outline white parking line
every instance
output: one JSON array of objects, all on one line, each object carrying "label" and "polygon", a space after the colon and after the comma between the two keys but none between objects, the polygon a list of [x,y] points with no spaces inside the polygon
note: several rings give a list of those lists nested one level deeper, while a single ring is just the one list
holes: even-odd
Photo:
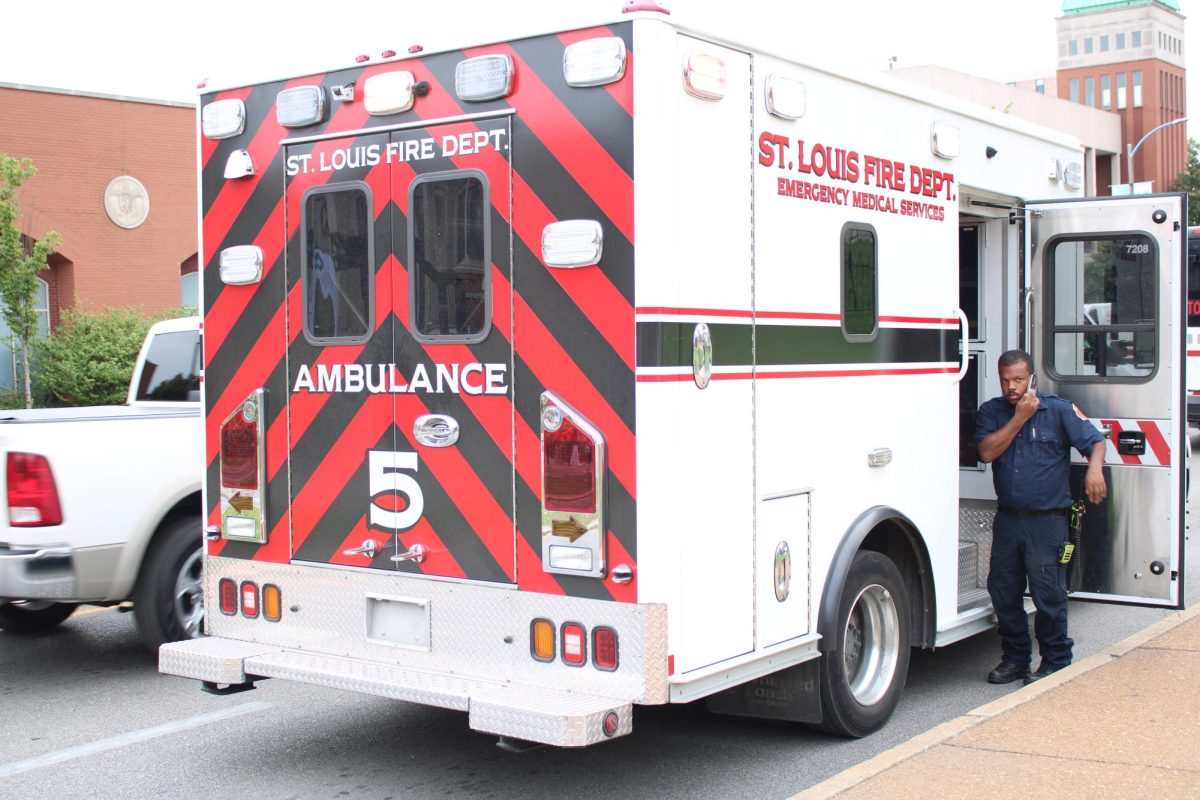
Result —
[{"label": "white parking line", "polygon": [[25,760],[0,765],[0,779],[25,772],[141,742],[242,715],[265,710],[273,706],[270,702],[254,701],[218,711],[208,713],[84,744]]}]

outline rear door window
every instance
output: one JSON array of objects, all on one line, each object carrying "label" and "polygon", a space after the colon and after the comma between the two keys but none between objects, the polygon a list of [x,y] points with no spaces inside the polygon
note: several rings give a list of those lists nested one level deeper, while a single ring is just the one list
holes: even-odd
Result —
[{"label": "rear door window", "polygon": [[302,221],[302,275],[304,302],[304,331],[307,338],[317,344],[347,344],[367,341],[373,328],[374,290],[374,268],[370,188],[363,182],[311,189],[304,197]]}]

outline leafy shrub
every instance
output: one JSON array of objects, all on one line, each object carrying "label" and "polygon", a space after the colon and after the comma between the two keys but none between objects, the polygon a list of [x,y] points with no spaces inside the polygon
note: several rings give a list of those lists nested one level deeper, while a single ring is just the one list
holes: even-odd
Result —
[{"label": "leafy shrub", "polygon": [[182,309],[169,310],[152,320],[143,320],[134,308],[117,308],[91,313],[72,310],[64,311],[61,325],[47,338],[34,340],[35,360],[34,377],[36,390],[46,401],[57,405],[80,406],[120,404],[127,399],[129,382],[146,332],[154,321],[180,316],[187,312]]}]

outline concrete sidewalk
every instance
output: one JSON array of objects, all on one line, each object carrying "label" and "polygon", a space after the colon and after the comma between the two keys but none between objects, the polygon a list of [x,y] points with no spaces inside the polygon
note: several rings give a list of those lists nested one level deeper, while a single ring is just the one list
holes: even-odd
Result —
[{"label": "concrete sidewalk", "polygon": [[1050,677],[1015,691],[796,795],[792,800],[891,800],[898,798],[985,800],[989,798],[1051,798],[1061,800],[1108,798],[1146,798],[1153,800],[1200,798],[1200,606],[1177,614]]}]

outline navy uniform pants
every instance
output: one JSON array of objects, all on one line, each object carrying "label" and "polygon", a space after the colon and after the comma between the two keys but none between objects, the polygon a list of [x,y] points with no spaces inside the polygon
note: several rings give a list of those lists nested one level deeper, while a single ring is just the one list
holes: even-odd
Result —
[{"label": "navy uniform pants", "polygon": [[1023,519],[1011,514],[997,513],[994,519],[990,567],[987,586],[998,619],[1003,661],[1020,665],[1030,665],[1032,652],[1023,597],[1026,582],[1036,608],[1035,629],[1042,661],[1045,665],[1064,666],[1071,663],[1073,642],[1068,636],[1066,566],[1058,563],[1060,548],[1067,541],[1068,525],[1066,515]]}]

